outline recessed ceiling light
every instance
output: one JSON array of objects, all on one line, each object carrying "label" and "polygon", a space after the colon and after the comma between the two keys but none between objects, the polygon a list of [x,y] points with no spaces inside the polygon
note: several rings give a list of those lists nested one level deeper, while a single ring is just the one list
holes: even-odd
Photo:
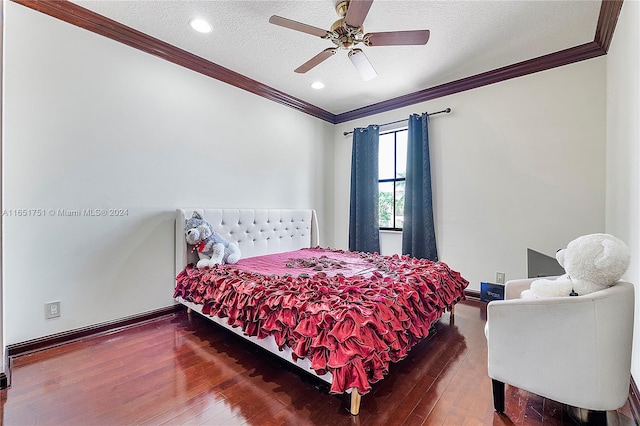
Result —
[{"label": "recessed ceiling light", "polygon": [[324,83],[320,82],[321,81],[317,81],[311,84],[311,86],[312,88],[317,89],[321,89],[325,87]]},{"label": "recessed ceiling light", "polygon": [[202,19],[196,18],[191,20],[190,19],[189,25],[196,31],[203,33],[208,33],[212,31],[212,26],[206,21]]}]

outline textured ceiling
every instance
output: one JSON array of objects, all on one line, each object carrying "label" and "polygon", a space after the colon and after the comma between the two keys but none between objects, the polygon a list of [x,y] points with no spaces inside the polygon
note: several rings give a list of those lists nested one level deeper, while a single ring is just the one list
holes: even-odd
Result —
[{"label": "textured ceiling", "polygon": [[[295,74],[293,70],[324,49],[333,45],[330,41],[268,23],[270,15],[277,15],[327,30],[337,18],[334,0],[247,0],[169,1],[145,0],[129,1],[75,0],[76,4],[182,49],[335,114],[339,114],[404,95],[593,41],[598,19],[601,1],[581,0],[530,1],[518,0],[486,1],[433,1],[375,0],[364,23],[365,32],[429,29],[432,33],[426,46],[362,47],[379,76],[371,81],[363,81],[349,60],[346,51],[341,51],[305,74]],[[213,32],[206,34],[195,33],[187,23],[194,17],[204,18],[213,25]],[[315,91],[309,86],[316,81],[322,81],[326,87]]]}]

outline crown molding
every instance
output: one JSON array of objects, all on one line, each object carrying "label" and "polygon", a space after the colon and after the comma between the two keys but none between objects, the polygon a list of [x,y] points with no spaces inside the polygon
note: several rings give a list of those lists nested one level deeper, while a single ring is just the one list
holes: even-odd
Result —
[{"label": "crown molding", "polygon": [[80,27],[181,66],[286,106],[296,109],[326,121],[333,123],[334,114],[245,76],[143,33],[66,0],[11,0],[14,2],[76,26]]},{"label": "crown molding", "polygon": [[415,104],[518,77],[596,57],[607,54],[624,0],[603,0],[593,42],[588,43],[493,70],[370,105],[336,115],[288,94],[197,56],[77,5],[67,0],[10,0],[16,3],[109,38],[207,76],[278,103],[295,109],[333,124],[337,124]]},{"label": "crown molding", "polygon": [[594,38],[594,42],[601,46],[605,53],[608,52],[613,36],[615,28],[622,6],[624,0],[603,0],[602,2],[598,21]]},{"label": "crown molding", "polygon": [[595,42],[585,44],[497,69],[433,87],[354,110],[336,115],[335,123],[341,123],[395,109],[423,102],[507,80],[603,55],[605,51]]}]

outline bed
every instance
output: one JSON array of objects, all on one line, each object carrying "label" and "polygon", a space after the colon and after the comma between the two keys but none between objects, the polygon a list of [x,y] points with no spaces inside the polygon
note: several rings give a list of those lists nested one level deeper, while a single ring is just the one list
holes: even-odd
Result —
[{"label": "bed", "polygon": [[[371,385],[387,375],[389,363],[401,360],[414,345],[426,337],[432,324],[447,310],[453,311],[454,304],[463,299],[467,281],[443,262],[433,262],[402,256],[381,256],[377,254],[351,252],[319,247],[317,214],[313,210],[293,209],[177,209],[175,234],[176,252],[176,284],[173,295],[179,303],[326,382],[332,393],[350,393],[350,413],[358,415],[361,396],[371,390]],[[224,238],[238,243],[243,257],[237,264],[198,269],[194,266],[198,259],[184,241],[185,221],[196,211]]]}]

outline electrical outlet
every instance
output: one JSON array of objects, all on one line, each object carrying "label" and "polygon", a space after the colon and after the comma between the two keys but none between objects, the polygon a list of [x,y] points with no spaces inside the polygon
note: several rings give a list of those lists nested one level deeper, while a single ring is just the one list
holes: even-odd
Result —
[{"label": "electrical outlet", "polygon": [[61,316],[60,303],[60,301],[56,301],[54,302],[46,303],[45,306],[45,319],[49,319],[56,318]]},{"label": "electrical outlet", "polygon": [[505,273],[503,272],[496,272],[496,283],[500,284],[504,284],[505,282]]}]

